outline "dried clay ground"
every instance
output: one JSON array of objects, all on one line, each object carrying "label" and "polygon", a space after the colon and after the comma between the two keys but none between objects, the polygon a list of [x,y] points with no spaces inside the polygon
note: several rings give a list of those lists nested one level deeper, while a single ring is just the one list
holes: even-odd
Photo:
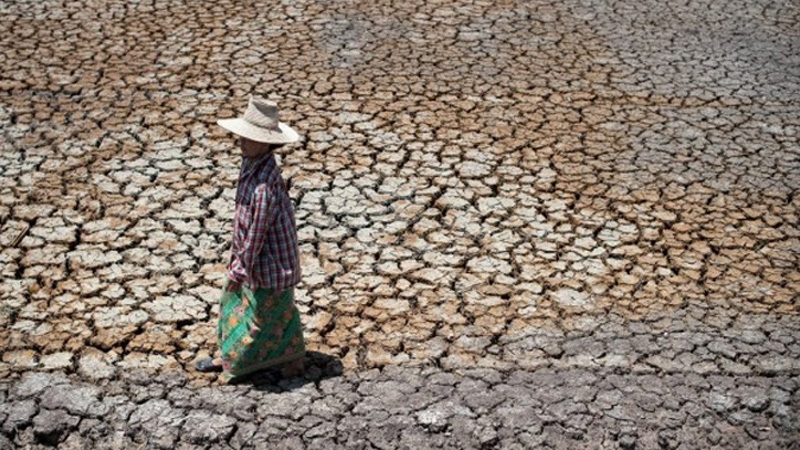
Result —
[{"label": "dried clay ground", "polygon": [[[792,0],[273,1],[5,1],[0,2],[0,265],[0,448],[124,449],[128,448],[447,449],[599,448],[660,449],[799,448],[800,414],[800,4]],[[214,350],[218,300],[229,250],[239,153],[215,119],[240,115],[251,92],[278,100],[284,119],[302,133],[303,142],[280,150],[279,159],[296,205],[304,277],[296,292],[309,351],[307,376],[283,381],[270,371],[234,387],[193,371],[193,362]]]}]

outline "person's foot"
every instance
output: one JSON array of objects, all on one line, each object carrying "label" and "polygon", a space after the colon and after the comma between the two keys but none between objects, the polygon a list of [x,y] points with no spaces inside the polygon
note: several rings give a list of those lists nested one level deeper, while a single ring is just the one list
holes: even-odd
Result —
[{"label": "person's foot", "polygon": [[211,372],[222,371],[222,364],[221,360],[217,359],[208,358],[204,358],[196,363],[195,367],[197,371],[202,372]]},{"label": "person's foot", "polygon": [[281,374],[283,378],[291,378],[300,376],[304,374],[305,370],[304,363],[302,358],[286,363],[281,367]]}]

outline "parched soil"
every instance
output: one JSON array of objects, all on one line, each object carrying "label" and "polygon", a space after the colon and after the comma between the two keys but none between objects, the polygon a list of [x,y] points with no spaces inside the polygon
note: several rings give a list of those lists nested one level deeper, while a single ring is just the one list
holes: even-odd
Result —
[{"label": "parched soil", "polygon": [[[0,260],[0,448],[474,448],[776,448],[799,448],[800,419],[800,5],[791,1],[748,0],[384,1],[6,1],[0,3]],[[277,100],[283,120],[299,131],[304,140],[278,151],[295,202],[304,276],[296,291],[309,351],[307,376],[285,381],[265,372],[244,385],[226,386],[193,370],[194,361],[214,351],[218,301],[230,248],[234,192],[241,157],[232,138],[214,121],[242,113],[251,93]]]}]

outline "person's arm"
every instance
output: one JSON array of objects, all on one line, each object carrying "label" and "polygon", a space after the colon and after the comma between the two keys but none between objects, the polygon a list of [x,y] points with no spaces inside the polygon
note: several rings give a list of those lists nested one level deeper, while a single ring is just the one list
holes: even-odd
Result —
[{"label": "person's arm", "polygon": [[261,251],[266,240],[269,217],[269,192],[265,185],[260,185],[255,189],[250,207],[251,212],[247,235],[240,251],[239,260],[239,264],[232,265],[229,271],[229,276],[231,280],[228,286],[228,291],[238,291],[242,284],[249,280],[255,260]]}]

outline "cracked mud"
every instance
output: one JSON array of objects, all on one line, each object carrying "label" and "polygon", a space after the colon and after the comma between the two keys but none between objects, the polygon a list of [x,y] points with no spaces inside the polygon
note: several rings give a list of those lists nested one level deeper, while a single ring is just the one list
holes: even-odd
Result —
[{"label": "cracked mud", "polygon": [[[7,1],[0,4],[0,271],[0,448],[337,448],[795,448],[800,440],[800,196],[800,6],[781,1],[474,1],[410,2],[107,2]],[[239,154],[215,119],[238,115],[251,92],[278,100],[284,120],[300,130],[305,140],[278,155],[296,204],[304,277],[296,292],[307,341],[309,374],[303,379],[279,381],[269,372],[242,386],[223,386],[191,369],[194,361],[214,350],[218,295],[228,255]]]}]

